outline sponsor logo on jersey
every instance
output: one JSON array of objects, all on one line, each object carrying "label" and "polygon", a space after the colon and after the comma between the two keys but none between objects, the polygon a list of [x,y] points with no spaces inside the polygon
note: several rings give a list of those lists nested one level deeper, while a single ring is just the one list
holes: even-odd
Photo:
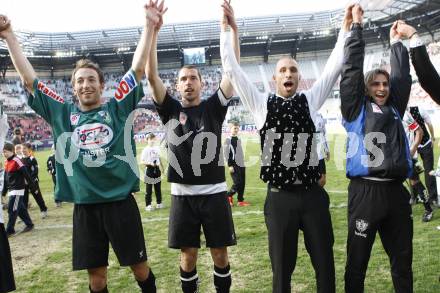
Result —
[{"label": "sponsor logo on jersey", "polygon": [[87,124],[79,126],[80,127],[75,128],[74,132],[72,136],[72,141],[78,148],[83,149],[89,150],[93,149],[102,148],[111,142],[114,136],[113,131],[110,127],[104,124],[98,123],[94,123],[92,124]]},{"label": "sponsor logo on jersey", "polygon": [[70,117],[70,121],[72,126],[76,126],[78,123],[80,118],[80,114],[78,113],[71,113]]},{"label": "sponsor logo on jersey", "polygon": [[369,225],[365,220],[361,219],[356,219],[356,226],[355,235],[360,236],[366,238],[367,238],[367,234],[363,232],[365,232]]},{"label": "sponsor logo on jersey", "polygon": [[131,72],[127,72],[122,79],[119,84],[117,89],[116,90],[115,95],[115,99],[119,102],[125,99],[128,94],[137,86],[136,78],[135,77]]},{"label": "sponsor logo on jersey", "polygon": [[37,89],[45,95],[58,102],[63,104],[65,103],[64,99],[60,96],[54,91],[46,86],[45,84],[40,81],[37,85]]}]

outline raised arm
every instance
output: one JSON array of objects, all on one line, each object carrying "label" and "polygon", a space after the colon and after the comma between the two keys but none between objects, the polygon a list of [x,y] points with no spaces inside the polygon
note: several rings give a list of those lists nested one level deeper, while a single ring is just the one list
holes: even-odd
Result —
[{"label": "raised arm", "polygon": [[430,60],[426,47],[423,43],[419,37],[415,28],[409,25],[402,21],[399,22],[397,29],[400,34],[404,37],[410,39],[410,46],[411,60],[413,65],[420,84],[423,89],[427,92],[436,103],[440,105],[440,77],[438,73]]},{"label": "raised arm", "polygon": [[353,21],[352,10],[355,5],[348,5],[345,10],[344,20],[334,48],[330,56],[327,61],[323,71],[318,80],[313,84],[312,88],[306,91],[305,92],[309,105],[311,111],[318,111],[330,94],[338,78],[341,73],[344,55],[344,44]]},{"label": "raised arm", "polygon": [[[166,94],[166,88],[159,76],[158,67],[157,50],[157,46],[158,34],[163,23],[163,12],[159,18],[157,22],[155,22],[149,57],[145,68],[145,72],[151,88],[153,96],[155,102],[160,105],[162,104]],[[153,14],[160,12],[159,8],[153,5],[151,8]]]},{"label": "raised arm", "polygon": [[[365,51],[365,42],[362,37],[362,20],[363,18],[356,5],[353,7],[353,25],[349,36],[345,43],[344,50],[344,59],[341,76],[340,86],[341,108],[342,116],[346,121],[350,122],[356,119],[362,108],[365,88],[363,71],[363,67]],[[357,13],[354,13],[355,8]]]},{"label": "raised arm", "polygon": [[390,29],[391,51],[390,62],[391,66],[390,79],[390,97],[400,113],[401,117],[403,117],[409,100],[412,82],[412,79],[410,74],[409,55],[407,50],[400,40],[401,36],[397,29],[399,22],[395,22]]},{"label": "raised arm", "polygon": [[264,125],[267,113],[267,97],[259,92],[239,65],[233,45],[231,32],[226,31],[226,27],[222,26],[221,29],[222,29],[220,39],[220,50],[222,63],[224,74],[229,80],[242,102],[246,109],[252,113],[256,125],[258,129],[261,129]]},{"label": "raised arm", "polygon": [[[223,4],[221,5],[223,9],[223,16],[221,21],[222,31],[227,31],[229,26],[231,28],[232,36],[232,43],[237,63],[240,63],[240,45],[238,29],[235,18],[233,9],[231,5],[230,6],[230,1],[224,0]],[[221,89],[227,99],[231,98],[234,92],[234,89],[230,80],[225,73],[223,74],[220,86]]]},{"label": "raised arm", "polygon": [[22,81],[26,88],[30,93],[33,93],[33,82],[37,77],[35,72],[32,66],[28,60],[23,53],[22,49],[12,29],[11,22],[5,15],[0,15],[0,38],[4,40],[6,43],[10,56],[15,68],[21,77]]},{"label": "raised arm", "polygon": [[159,21],[162,17],[162,15],[166,12],[167,8],[164,8],[164,1],[162,0],[158,6],[157,2],[158,0],[155,1],[149,0],[149,3],[144,6],[145,10],[146,17],[144,27],[140,39],[133,57],[132,66],[133,71],[136,73],[136,77],[138,81],[142,79],[149,54],[154,33],[154,27]]}]

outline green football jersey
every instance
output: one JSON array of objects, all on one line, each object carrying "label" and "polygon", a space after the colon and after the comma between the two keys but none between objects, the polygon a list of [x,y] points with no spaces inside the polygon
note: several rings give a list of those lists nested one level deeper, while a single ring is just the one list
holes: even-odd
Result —
[{"label": "green football jersey", "polygon": [[31,108],[45,119],[52,127],[56,152],[56,182],[55,199],[80,204],[98,203],[114,201],[125,199],[130,193],[139,191],[139,177],[136,159],[136,149],[133,137],[132,123],[133,119],[131,114],[135,109],[137,104],[144,96],[142,84],[136,80],[135,74],[131,69],[121,80],[113,97],[99,108],[84,112],[71,102],[67,102],[54,91],[41,81],[35,80],[33,86],[34,94],[29,96],[28,103]]}]

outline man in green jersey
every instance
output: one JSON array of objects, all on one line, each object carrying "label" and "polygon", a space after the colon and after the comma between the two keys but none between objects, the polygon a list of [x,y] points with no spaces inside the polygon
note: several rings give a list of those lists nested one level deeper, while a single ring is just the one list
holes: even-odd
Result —
[{"label": "man in green jersey", "polygon": [[137,104],[144,96],[141,81],[146,64],[154,27],[165,12],[163,2],[159,3],[150,1],[145,7],[145,18],[144,29],[133,57],[132,67],[122,78],[114,95],[105,105],[100,103],[104,85],[104,76],[98,65],[86,59],[79,60],[72,74],[72,83],[74,95],[78,98],[78,105],[65,100],[37,78],[33,68],[25,56],[6,16],[0,15],[0,38],[5,40],[13,63],[29,93],[28,104],[36,113],[40,115],[52,126],[56,150],[56,174],[58,183],[55,192],[55,199],[75,203],[73,215],[73,270],[88,269],[90,292],[107,292],[107,273],[109,244],[110,242],[122,266],[130,266],[142,292],[156,292],[155,278],[147,263],[147,256],[140,214],[132,193],[139,191],[139,182],[135,160],[135,148],[131,127],[127,131],[125,126]]}]

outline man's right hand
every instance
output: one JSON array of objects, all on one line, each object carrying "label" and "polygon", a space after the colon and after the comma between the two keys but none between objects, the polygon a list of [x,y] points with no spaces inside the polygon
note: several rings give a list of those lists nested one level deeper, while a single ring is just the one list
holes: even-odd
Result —
[{"label": "man's right hand", "polygon": [[234,168],[235,167],[231,166],[230,165],[229,170],[231,174],[234,173]]},{"label": "man's right hand", "polygon": [[407,39],[413,36],[417,31],[415,28],[410,25],[406,24],[404,21],[400,20],[398,21],[397,22],[397,31],[401,37]]},{"label": "man's right hand", "polygon": [[352,11],[353,23],[358,23],[362,24],[363,20],[363,14],[364,12],[362,8],[359,4],[357,4],[353,6]]},{"label": "man's right hand", "polygon": [[223,0],[223,4],[221,6],[223,10],[223,16],[221,21],[222,31],[226,31],[228,26],[232,27],[230,28],[236,31],[237,29],[237,25],[234,13],[234,11],[230,3],[232,1],[230,0]]},{"label": "man's right hand", "polygon": [[158,4],[159,0],[155,0],[155,1],[150,0],[149,3],[144,6],[145,7],[145,11],[148,24],[154,27],[155,31],[159,31],[161,27],[163,24],[163,14],[169,9],[164,7],[164,0],[163,0]]},{"label": "man's right hand", "polygon": [[9,20],[7,16],[3,15],[0,15],[0,37],[1,39],[5,39],[6,38],[8,34],[12,33],[11,21]]},{"label": "man's right hand", "polygon": [[356,4],[350,4],[345,8],[344,19],[342,27],[345,32],[349,32],[351,27],[351,25],[353,21],[352,10],[355,5]]}]

